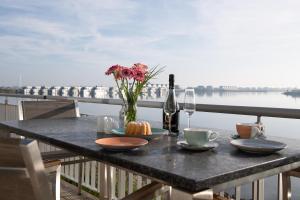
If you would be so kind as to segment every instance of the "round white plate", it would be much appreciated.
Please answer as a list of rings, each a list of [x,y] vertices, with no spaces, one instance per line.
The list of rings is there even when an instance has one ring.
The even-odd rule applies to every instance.
[[[270,140],[258,139],[235,139],[237,140],[232,140],[231,143],[232,145],[241,150],[249,153],[262,154],[268,154],[276,152],[281,150],[287,147],[287,145],[283,143],[275,141]]]

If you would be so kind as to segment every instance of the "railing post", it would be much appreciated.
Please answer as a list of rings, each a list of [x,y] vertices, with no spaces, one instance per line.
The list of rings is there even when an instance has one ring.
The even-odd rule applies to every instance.
[[[257,187],[257,181],[253,181],[255,182],[252,182],[252,198],[253,200],[257,200],[257,195],[258,197],[257,192],[258,194]]]
[[[282,173],[278,174],[278,178],[277,189],[278,189],[277,194],[278,195],[277,200],[283,200],[283,187],[282,183],[283,185],[282,180],[282,174],[280,174]]]
[[[292,199],[291,186],[291,178],[287,172],[284,172],[282,175],[282,180],[283,190],[282,188],[283,196],[283,200],[290,200]]]
[[[82,176],[83,166],[84,162],[80,162],[78,167],[79,167],[77,172],[78,174],[78,181],[77,194],[80,195],[81,195],[82,181]],[[84,157],[79,157],[79,161],[81,159],[84,159]]]
[[[257,120],[256,124],[260,124],[261,122],[261,116],[257,116]]]
[[[252,183],[252,199],[255,200],[264,200],[264,179],[261,179],[257,180],[253,182]]]
[[[99,200],[104,200],[102,199],[109,200],[110,200],[108,194],[108,187],[107,167],[107,165],[99,162],[98,165],[98,173],[99,177],[98,180],[99,196]]]
[[[6,95],[4,103],[5,110],[4,115],[5,122],[7,119],[7,111],[8,99]]]
[[[240,200],[241,198],[241,186],[236,186],[235,189],[235,200]]]

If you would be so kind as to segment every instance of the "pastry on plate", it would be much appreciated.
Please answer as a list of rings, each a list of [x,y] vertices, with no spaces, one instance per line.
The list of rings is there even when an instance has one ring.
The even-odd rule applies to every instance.
[[[132,121],[127,124],[126,131],[125,130],[127,136],[128,135],[151,135],[152,133],[150,123],[148,122],[142,121],[144,122],[138,122]]]

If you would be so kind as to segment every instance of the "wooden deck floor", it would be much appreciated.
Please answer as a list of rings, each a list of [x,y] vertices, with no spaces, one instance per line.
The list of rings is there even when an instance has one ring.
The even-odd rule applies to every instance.
[[[61,200],[94,200],[99,199],[89,194],[84,191],[83,190],[81,195],[77,195],[77,188],[74,186],[64,181],[61,181]]]

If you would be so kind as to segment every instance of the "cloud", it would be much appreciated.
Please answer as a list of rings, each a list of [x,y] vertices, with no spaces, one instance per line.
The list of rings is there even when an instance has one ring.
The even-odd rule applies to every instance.
[[[92,70],[104,71],[106,66],[116,63],[127,65],[136,61],[148,63],[152,65],[159,64],[168,66],[166,73],[185,74],[185,77],[190,77],[189,82],[193,84],[199,84],[199,73],[204,77],[201,81],[209,83],[244,83],[273,84],[282,72],[274,69],[284,67],[295,72],[295,66],[300,64],[297,54],[300,50],[300,18],[299,14],[300,2],[293,0],[283,2],[278,0],[246,1],[230,0],[226,1],[208,0],[194,0],[190,1],[174,0],[153,1],[149,0],[141,1],[119,0],[110,1],[74,0],[59,1],[13,0],[1,0],[0,11],[0,58],[2,62],[0,68],[11,68],[17,70],[24,66],[46,69],[50,67],[58,70],[63,66],[68,69],[75,69],[71,73],[78,77],[83,72],[93,80],[97,79]],[[266,72],[273,68],[274,74],[266,80],[257,79],[253,71],[258,70]],[[61,80],[50,78],[46,82],[62,82],[74,81],[69,78]],[[249,73],[249,77],[253,76],[248,82],[240,78],[245,73]],[[224,72],[234,71],[234,75],[223,76]],[[280,82],[288,84],[293,82],[287,78]],[[179,77],[177,80],[187,84],[187,80]],[[160,82],[167,78],[162,74]],[[9,83],[9,77],[5,81]]]

